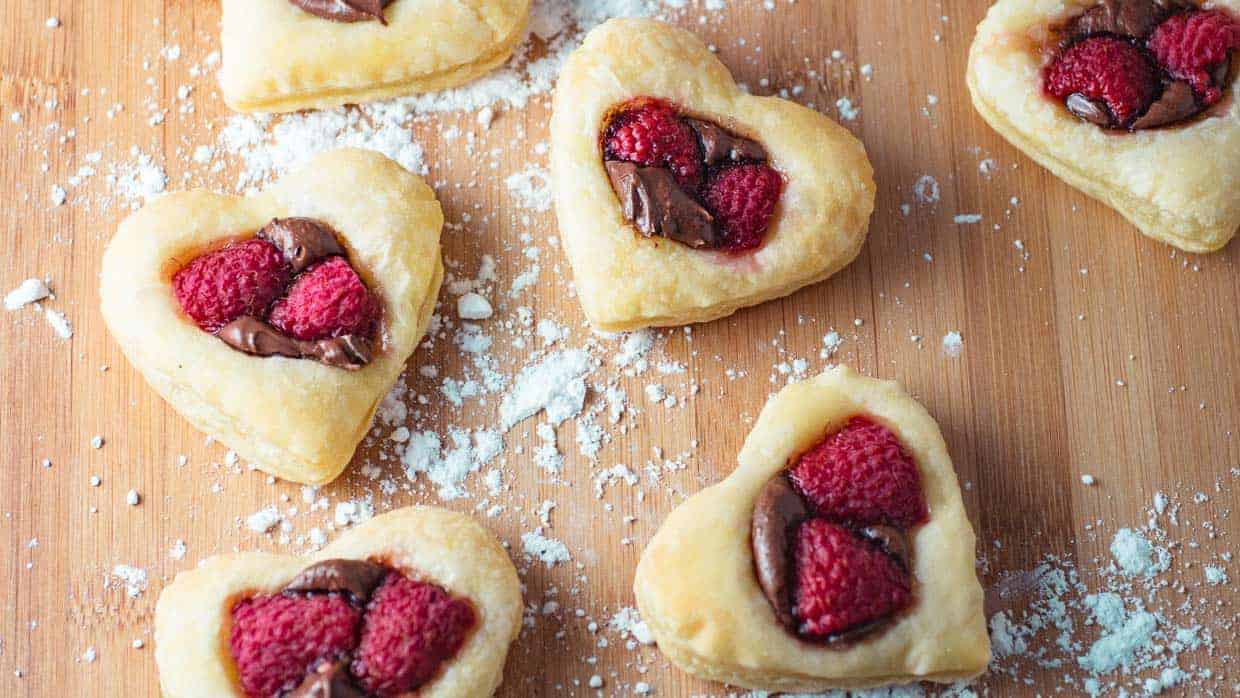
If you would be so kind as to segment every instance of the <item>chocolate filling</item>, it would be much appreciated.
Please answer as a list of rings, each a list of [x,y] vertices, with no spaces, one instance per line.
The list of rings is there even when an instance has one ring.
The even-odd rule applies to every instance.
[[[387,573],[387,568],[364,560],[330,559],[315,564],[303,570],[283,590],[288,591],[315,592],[348,592],[360,603],[364,604],[379,585]]]
[[[322,18],[344,23],[350,23],[362,21],[378,21],[385,25],[384,9],[396,0],[288,0],[291,4],[309,13]]]
[[[770,479],[759,494],[752,517],[751,541],[758,580],[780,623],[791,632],[796,632],[798,624],[793,614],[793,591],[791,582],[793,575],[792,549],[796,529],[811,514],[803,498],[796,492],[785,474],[781,473]]]
[[[716,218],[703,204],[702,192],[696,187],[684,187],[667,168],[661,167],[647,167],[616,159],[607,154],[603,163],[612,187],[620,201],[623,214],[643,237],[664,237],[695,249],[721,249],[726,247],[725,237]],[[704,171],[708,173],[741,163],[766,164],[768,155],[764,147],[756,141],[732,134],[716,124],[699,119],[682,117],[682,121],[693,131],[697,141]]]
[[[1107,33],[1136,38],[1144,37],[1151,33],[1160,22],[1174,12],[1189,9],[1188,4],[1172,0],[1101,0],[1097,5],[1075,19],[1071,24],[1070,39],[1074,40],[1101,33]]]
[[[769,479],[758,495],[751,518],[751,544],[756,577],[778,621],[787,632],[803,640],[837,646],[843,646],[863,640],[890,624],[899,614],[892,614],[822,638],[805,636],[801,631],[801,623],[796,616],[794,587],[796,571],[794,555],[796,534],[799,526],[816,515],[807,501],[794,487],[785,472],[780,472]],[[912,574],[911,547],[906,532],[883,524],[853,529],[856,535],[865,539],[896,561],[906,574]]]
[[[373,354],[370,340],[358,335],[348,335],[312,341],[298,340],[284,334],[266,322],[252,316],[242,316],[220,329],[216,336],[230,347],[248,354],[264,357],[281,356],[297,359],[312,359],[329,366],[352,371],[361,369],[372,360]]]
[[[299,217],[273,219],[259,231],[258,236],[270,242],[279,249],[290,266],[294,275],[300,273],[315,262],[326,257],[336,255],[344,256],[345,252],[339,243],[334,232],[315,219]]]
[[[1198,9],[1196,5],[1186,0],[1100,0],[1097,5],[1052,30],[1058,50],[1064,50],[1076,42],[1098,35],[1110,35],[1125,39],[1147,53],[1152,64],[1159,65],[1146,47],[1149,38],[1158,25],[1176,13]],[[1103,102],[1075,92],[1065,99],[1065,107],[1078,118],[1108,129],[1143,130],[1183,124],[1212,106],[1201,101],[1188,83],[1176,79],[1159,66],[1161,90],[1143,113],[1125,124],[1118,121]],[[1221,90],[1226,88],[1230,74],[1230,59],[1211,70],[1212,83]]]
[[[746,161],[763,162],[767,160],[767,154],[763,146],[752,140],[735,136],[715,124],[697,119],[686,119],[686,122],[697,135],[705,163],[709,167]]]
[[[618,161],[606,161],[605,167],[613,188],[621,202],[622,212],[645,237],[662,236],[696,249],[717,247],[719,239],[711,214],[683,191],[669,170],[655,167],[641,167],[633,163]]]

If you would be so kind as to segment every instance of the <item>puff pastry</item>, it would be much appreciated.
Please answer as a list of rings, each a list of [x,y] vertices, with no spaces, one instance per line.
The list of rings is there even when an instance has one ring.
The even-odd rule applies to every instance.
[[[739,467],[721,483],[696,494],[672,512],[643,553],[633,584],[637,602],[663,653],[684,670],[700,677],[755,689],[775,691],[816,691],[832,688],[862,688],[897,682],[924,681],[950,682],[980,674],[989,662],[989,644],[983,612],[983,593],[974,571],[974,534],[964,510],[954,470],[939,429],[930,415],[895,383],[866,378],[843,366],[783,389],[764,408],[738,456]],[[909,532],[914,604],[879,631],[854,643],[832,646],[805,641],[784,628],[760,585],[751,544],[751,518],[763,488],[809,448],[859,414],[891,430],[917,465],[929,519]]]
[[[1097,6],[1096,0],[999,0],[980,24],[969,55],[967,82],[975,108],[990,125],[1016,147],[1074,187],[1114,208],[1146,235],[1192,253],[1220,250],[1240,228],[1240,121],[1240,103],[1234,78],[1223,100],[1195,119],[1174,126],[1128,133],[1105,130],[1074,116],[1057,100],[1046,95],[1042,87],[1042,68],[1050,29]],[[1240,0],[1217,0],[1209,5],[1240,15]]]
[[[172,194],[155,201],[123,222],[104,254],[101,277],[101,305],[106,324],[130,362],[169,403],[199,429],[223,443],[263,471],[298,483],[323,484],[340,475],[366,431],[377,408],[427,329],[443,275],[439,239],[443,216],[433,192],[423,181],[381,155],[370,151],[340,150],[320,155],[260,194],[244,198],[199,191]],[[334,226],[357,272],[378,297],[383,318],[379,346],[372,361],[357,371],[347,371],[311,360],[252,356],[236,350],[194,324],[182,311],[169,282],[176,269],[204,250],[254,233],[275,217],[309,216]]]
[[[161,594],[155,610],[155,653],[163,695],[173,698],[243,696],[237,681],[237,670],[229,648],[233,604],[242,599],[263,594],[277,594],[312,563],[338,559],[378,561],[411,578],[431,582],[472,603],[478,621],[464,643],[433,680],[415,693],[422,698],[471,698],[492,694],[501,682],[508,648],[519,632],[522,609],[520,585],[515,569],[496,537],[468,516],[436,508],[415,506],[388,512],[352,529],[312,556],[302,557],[253,552],[230,554],[209,558],[193,569],[180,573]]]
[[[592,324],[605,332],[705,322],[787,294],[832,275],[854,259],[863,244],[875,194],[871,165],[860,142],[824,115],[779,98],[750,96],[739,88],[725,66],[691,33],[651,19],[614,19],[593,30],[567,62],[556,87],[551,125],[551,175],[559,227],[584,312]],[[667,240],[642,237],[626,217],[604,167],[600,131],[616,106],[643,97],[667,100],[694,117],[712,122],[738,135],[759,140],[785,183],[762,248],[742,255],[700,250]]]
[[[468,3],[445,0],[396,0],[385,8],[386,25],[377,21],[337,22],[309,13],[287,0],[223,0],[221,89],[227,106],[241,112],[284,112],[362,102],[458,86],[484,74],[504,62],[524,36],[530,0],[476,0]]]

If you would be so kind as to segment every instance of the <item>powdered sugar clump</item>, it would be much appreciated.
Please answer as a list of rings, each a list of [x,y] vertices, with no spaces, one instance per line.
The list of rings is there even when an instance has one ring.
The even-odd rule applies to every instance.
[[[524,554],[541,562],[548,567],[552,567],[561,562],[568,562],[571,558],[567,547],[563,542],[544,536],[540,529],[535,531],[527,532],[521,535]]]
[[[28,278],[11,291],[4,298],[4,305],[7,311],[15,311],[31,303],[37,302],[50,296],[52,292],[43,280],[36,278]]]
[[[1165,549],[1157,548],[1141,533],[1128,528],[1118,530],[1112,541],[1110,549],[1121,572],[1129,576],[1152,576],[1168,569],[1170,562],[1170,554]]]
[[[112,574],[123,583],[127,596],[134,598],[140,596],[147,587],[148,581],[148,576],[146,570],[125,564],[118,564],[113,569]]]
[[[513,388],[504,398],[500,407],[500,415],[504,428],[508,429],[523,420],[545,410],[548,421],[556,425],[580,413],[586,396],[585,375],[592,369],[589,355],[585,350],[574,349],[554,353],[540,362],[526,367],[519,375]]]

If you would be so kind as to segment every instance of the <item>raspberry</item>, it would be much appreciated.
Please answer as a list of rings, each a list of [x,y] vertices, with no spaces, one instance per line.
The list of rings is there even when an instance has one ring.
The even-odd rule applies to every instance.
[[[1231,50],[1240,49],[1240,25],[1222,10],[1194,11],[1173,15],[1158,26],[1149,39],[1148,46],[1162,65],[1173,77],[1188,81],[1199,99],[1207,105],[1216,103],[1222,96],[1222,91],[1214,82],[1210,69],[1223,65],[1229,60]]]
[[[680,119],[672,105],[656,100],[645,100],[640,105],[621,112],[614,117],[606,132],[605,149],[607,159],[627,161],[646,167],[665,167],[671,170],[682,187],[694,190],[699,185],[703,168],[696,135],[688,125]]]
[[[821,639],[883,619],[907,607],[912,601],[911,587],[906,573],[895,560],[872,543],[853,534],[846,528],[822,519],[810,519],[797,529],[794,557],[796,569],[793,615],[798,622],[798,633],[811,638]]]
[[[271,311],[269,320],[272,325],[293,338],[310,341],[353,334],[369,335],[379,311],[378,303],[346,259],[334,255],[312,266],[295,279],[286,296],[275,303]]]
[[[1100,101],[1107,106],[1117,126],[1125,125],[1144,111],[1156,96],[1159,84],[1155,68],[1141,51],[1127,42],[1112,37],[1095,36],[1075,44],[1063,52],[1046,70],[1044,88],[1052,96],[1063,99],[1074,93],[1078,93],[1092,100]]]
[[[290,274],[288,266],[279,250],[267,241],[252,239],[242,242],[234,243],[216,251],[198,256],[175,273],[172,279],[174,293],[184,311],[205,331],[214,332],[230,322],[244,315],[263,316],[270,305],[287,283]]]
[[[363,624],[360,641],[350,668],[359,686],[377,696],[391,696],[411,691],[435,677],[441,663],[450,658],[463,646],[467,632],[476,624],[476,614],[468,602],[451,597],[447,592],[435,585],[410,579],[398,574],[391,574],[371,598]]]
[[[889,429],[864,417],[853,417],[841,430],[829,436],[800,457],[789,471],[789,476],[795,486],[810,502],[821,516],[859,526],[882,524],[908,529],[928,519],[928,509],[922,493],[920,475],[915,463],[906,453],[896,437]]]
[[[296,687],[319,662],[339,657],[356,646],[361,613],[339,594],[299,596],[281,594],[249,598],[239,602],[232,609],[232,626],[229,643],[243,690],[248,698],[271,698]]]
[[[723,249],[734,251],[750,250],[761,245],[783,187],[783,180],[777,171],[766,165],[746,164],[719,170],[707,182],[704,198],[707,209],[715,216],[724,233],[722,244]]]

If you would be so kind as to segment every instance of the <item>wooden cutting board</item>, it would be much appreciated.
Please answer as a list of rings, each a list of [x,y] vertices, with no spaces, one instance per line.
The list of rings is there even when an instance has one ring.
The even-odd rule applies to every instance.
[[[503,696],[588,695],[587,679],[600,674],[606,694],[629,694],[641,680],[664,696],[726,693],[675,671],[652,646],[629,649],[607,620],[633,602],[629,582],[640,551],[667,512],[687,495],[724,476],[763,401],[803,366],[811,375],[834,360],[904,384],[938,419],[951,448],[978,536],[988,586],[1053,554],[1077,559],[1082,570],[1104,564],[1113,530],[1143,524],[1153,493],[1206,493],[1218,538],[1174,549],[1176,571],[1217,557],[1237,528],[1222,512],[1240,505],[1231,469],[1240,464],[1240,246],[1209,256],[1186,255],[1142,237],[1116,214],[1064,185],[1002,141],[973,113],[964,85],[965,55],[985,0],[840,2],[775,0],[772,8],[737,0],[721,12],[690,3],[676,19],[699,33],[753,92],[789,94],[834,116],[860,109],[846,125],[867,144],[880,189],[868,244],[855,263],[828,282],[709,325],[661,333],[644,374],[629,376],[607,361],[621,342],[591,334],[571,293],[552,214],[524,208],[505,184],[506,176],[546,162],[532,147],[547,139],[548,95],[521,109],[503,108],[487,130],[472,113],[432,115],[411,125],[450,222],[444,252],[462,278],[472,278],[484,253],[498,260],[500,314],[483,324],[502,374],[514,376],[529,351],[511,347],[514,337],[539,342],[515,317],[519,305],[572,330],[561,346],[588,346],[603,361],[590,383],[623,387],[631,409],[594,461],[580,454],[571,423],[559,430],[565,466],[556,479],[534,463],[534,420],[509,432],[502,467],[505,491],[490,497],[479,474],[468,480],[471,497],[445,503],[466,512],[502,503],[504,512],[485,521],[509,544],[524,578],[530,623],[510,655]],[[159,399],[122,357],[98,313],[97,280],[102,249],[128,208],[108,179],[111,165],[134,162],[133,146],[167,169],[170,190],[194,184],[232,190],[237,160],[219,152],[220,171],[212,173],[189,158],[199,144],[215,144],[228,117],[210,73],[191,74],[218,45],[219,7],[208,0],[28,3],[1,1],[0,188],[6,202],[0,284],[6,292],[29,276],[49,277],[74,335],[63,341],[35,309],[6,313],[0,326],[0,443],[5,480],[0,495],[0,695],[157,695],[151,628],[157,594],[174,575],[213,553],[251,549],[301,551],[295,540],[332,520],[332,508],[306,511],[300,488],[236,466]],[[343,478],[320,492],[332,504],[373,493],[377,509],[440,500],[426,483],[388,495],[359,471],[367,461],[395,482],[407,483],[382,429]],[[498,396],[455,407],[416,368],[407,375],[411,395],[425,395],[408,426],[437,432],[495,424]],[[566,543],[573,561],[551,567],[523,558],[521,534],[535,530],[544,501],[555,502],[542,533]],[[270,504],[297,508],[289,545],[245,528],[244,517]],[[1032,686],[997,673],[982,681],[996,696],[1054,690],[1069,668],[1022,672]],[[449,332],[410,361],[458,377],[466,366]],[[516,299],[502,297],[516,276],[530,268],[527,248],[538,248],[539,281]],[[132,598],[111,574],[119,563],[147,570],[147,588]],[[625,463],[641,480],[594,489],[598,472]],[[98,170],[54,206],[51,193],[89,164]],[[1193,598],[1234,606],[1238,594],[1225,584]],[[844,341],[832,359],[822,358],[823,336],[835,329]],[[960,332],[964,351],[948,357],[940,344],[948,332]],[[678,398],[673,408],[646,399],[651,384]],[[1201,652],[1185,656],[1226,676],[1221,660]],[[476,143],[441,137],[450,125],[476,134]],[[660,362],[683,365],[685,373],[660,373]],[[169,556],[178,539],[188,548],[183,560]],[[130,488],[141,494],[137,507],[125,503]],[[1236,636],[1217,630],[1224,647]]]

